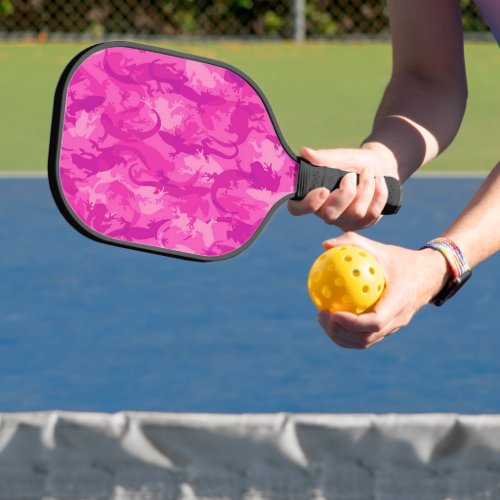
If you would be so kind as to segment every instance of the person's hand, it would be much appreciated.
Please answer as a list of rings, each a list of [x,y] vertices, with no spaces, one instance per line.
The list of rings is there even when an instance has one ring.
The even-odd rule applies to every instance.
[[[450,276],[445,258],[440,253],[430,249],[416,251],[396,246],[382,244],[354,233],[346,233],[339,237],[323,242],[324,249],[342,245],[353,245],[361,247],[370,252],[380,263],[384,270],[386,281],[386,287],[381,298],[371,312],[359,315],[346,312],[331,313],[325,310],[319,312],[318,321],[328,335],[337,345],[347,348],[362,349],[370,347],[409,323],[416,312],[431,300],[441,289]]]
[[[312,191],[301,201],[288,201],[288,208],[290,213],[297,216],[314,213],[324,220],[328,224],[335,225],[346,231],[363,229],[376,223],[381,217],[381,213],[387,201],[388,193],[384,175],[396,176],[395,161],[391,154],[381,148],[339,149],[314,150],[304,147],[300,151],[300,155],[314,165],[332,167],[352,172],[343,178],[338,189],[331,193],[325,188],[319,188]],[[359,183],[357,186],[355,173],[359,174]]]

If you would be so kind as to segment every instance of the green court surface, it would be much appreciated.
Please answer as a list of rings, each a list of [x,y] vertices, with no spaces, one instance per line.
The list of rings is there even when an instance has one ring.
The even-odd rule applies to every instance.
[[[373,116],[391,71],[391,51],[389,43],[379,42],[307,43],[303,45],[279,42],[246,43],[242,42],[200,43],[149,43],[225,61],[236,66],[251,76],[260,86],[268,97],[287,141],[296,152],[302,144],[314,147],[356,147],[370,131]],[[0,87],[1,91],[0,122],[0,171],[43,171],[46,167],[53,94],[59,75],[68,61],[91,43],[6,43],[0,44]],[[441,171],[482,171],[491,169],[498,160],[498,146],[494,136],[500,128],[498,82],[500,78],[500,62],[495,43],[470,42],[465,45],[469,84],[469,100],[467,112],[460,132],[452,146],[440,157],[424,168]]]

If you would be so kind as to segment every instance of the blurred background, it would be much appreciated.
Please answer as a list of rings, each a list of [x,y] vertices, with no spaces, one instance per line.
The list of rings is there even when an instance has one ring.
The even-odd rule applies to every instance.
[[[45,178],[54,92],[62,70],[76,54],[100,40],[127,39],[225,61],[251,75],[268,97],[286,141],[296,153],[300,147],[357,147],[370,131],[377,106],[391,74],[391,45],[384,1],[371,0],[94,0],[0,0],[0,412],[29,412],[58,409],[79,412],[200,412],[192,448],[213,458],[214,442],[232,450],[228,430],[203,432],[204,412],[415,413],[425,412],[500,413],[499,324],[498,310],[500,254],[477,267],[469,284],[444,308],[426,307],[400,333],[364,352],[340,349],[321,331],[306,286],[309,267],[322,250],[321,241],[341,233],[313,216],[292,218],[283,205],[256,242],[240,256],[220,263],[199,264],[98,244],[81,236],[59,215]],[[244,496],[249,499],[350,498],[482,500],[500,498],[499,454],[480,451],[489,438],[470,437],[466,426],[449,417],[450,433],[436,433],[430,420],[430,434],[415,432],[406,424],[392,427],[414,447],[401,446],[405,459],[394,461],[401,470],[375,473],[366,466],[366,449],[383,465],[391,454],[378,444],[388,433],[366,418],[366,433],[344,438],[335,428],[330,443],[348,442],[362,456],[334,466],[310,467],[312,489],[321,469],[325,498],[297,484],[297,472],[281,441],[275,445],[291,475],[268,470],[275,461],[274,448],[258,437],[250,449],[260,445],[267,460],[248,458],[263,472],[264,486],[251,475],[213,469],[216,477],[194,485],[199,497],[185,489],[193,471],[185,459],[175,476],[146,457],[137,417],[129,416],[91,417],[65,423],[66,415],[2,415],[0,430],[0,500],[49,498],[54,500],[240,498],[229,486],[241,486],[242,476],[253,487],[268,493]],[[453,145],[405,184],[402,211],[363,233],[377,241],[416,248],[437,235],[458,215],[498,159],[500,65],[497,46],[471,0],[461,0],[469,91],[468,109]],[[472,448],[473,459],[455,461],[467,467],[478,462],[475,480],[461,468],[450,478],[433,470],[423,477],[419,458],[417,475],[408,474],[407,457],[416,455],[444,435],[428,461],[453,464],[453,454]],[[156,431],[144,430],[156,451],[161,449],[161,439],[152,437],[163,426],[171,445],[170,423],[156,423]],[[477,421],[494,439],[499,430]],[[127,445],[119,442],[126,427],[132,436]],[[289,434],[278,413],[276,427]],[[491,466],[484,466],[477,456],[491,457]]]
[[[149,43],[228,62],[249,74],[261,87],[270,101],[286,140],[296,152],[303,145],[320,148],[333,147],[357,147],[370,131],[373,118],[391,71],[391,49],[385,2],[377,0],[203,0],[146,1],[88,0],[0,0],[0,99],[3,118],[0,122],[0,171],[45,171],[53,94],[58,78],[68,61],[87,46],[102,40],[127,39]],[[498,129],[498,114],[493,101],[498,98],[497,77],[500,73],[496,43],[471,0],[461,0],[469,90],[468,110],[459,133],[452,146],[421,170],[452,171],[487,171],[497,159],[496,145],[485,131]],[[29,121],[24,117],[29,110]]]
[[[114,0],[99,1],[89,0],[0,0],[0,38],[28,38],[95,37],[123,35],[146,37],[263,38],[296,39],[311,38],[332,39],[348,35],[380,37],[388,34],[388,23],[383,0],[202,0],[147,1],[131,0],[124,1]],[[464,27],[467,34],[484,35],[488,30],[471,0],[461,0]]]

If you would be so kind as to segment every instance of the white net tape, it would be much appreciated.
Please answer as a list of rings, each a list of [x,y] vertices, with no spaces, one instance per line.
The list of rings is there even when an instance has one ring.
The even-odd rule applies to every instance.
[[[88,413],[43,412],[0,414],[0,500],[216,500],[476,500],[500,500],[500,415],[423,414],[419,415],[272,414],[260,415],[138,413],[98,414]]]

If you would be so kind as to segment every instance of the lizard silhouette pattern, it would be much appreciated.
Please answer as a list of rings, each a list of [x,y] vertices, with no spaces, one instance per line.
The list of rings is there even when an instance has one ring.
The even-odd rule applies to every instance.
[[[168,54],[128,47],[105,47],[92,53],[81,62],[67,83],[58,157],[58,172],[62,193],[72,211],[89,228],[111,239],[179,252],[188,255],[221,256],[233,252],[251,239],[273,206],[296,189],[296,162],[283,147],[264,103],[255,89],[239,75],[221,66]]]

